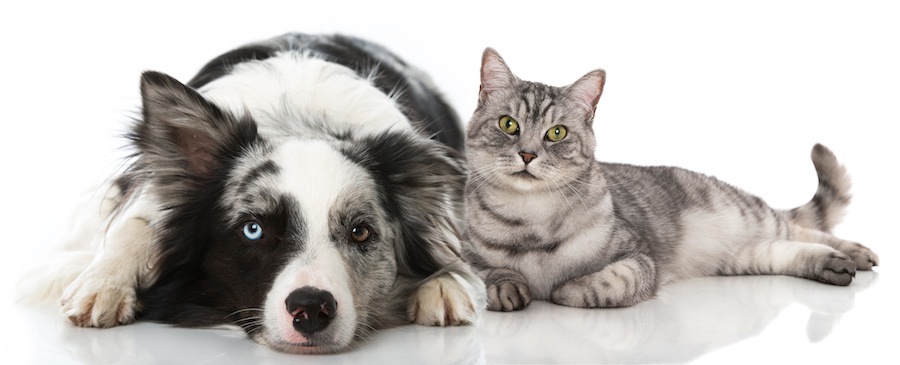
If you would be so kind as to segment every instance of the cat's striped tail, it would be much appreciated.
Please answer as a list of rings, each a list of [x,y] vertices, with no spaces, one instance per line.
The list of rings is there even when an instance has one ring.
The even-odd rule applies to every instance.
[[[817,144],[812,149],[811,156],[818,178],[818,188],[811,201],[801,206],[788,211],[788,216],[792,222],[804,227],[830,232],[832,228],[840,222],[851,199],[850,191],[851,180],[844,166],[839,163],[834,155],[828,148],[821,144]]]

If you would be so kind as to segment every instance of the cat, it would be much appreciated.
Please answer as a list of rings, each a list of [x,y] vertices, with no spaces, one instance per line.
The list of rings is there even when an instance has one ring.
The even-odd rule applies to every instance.
[[[605,83],[605,70],[591,71],[572,84],[561,88],[518,79],[495,50],[487,47],[482,56],[481,83],[477,107],[467,126],[466,151],[470,174],[465,193],[465,257],[479,270],[489,295],[488,310],[501,311],[521,310],[533,300],[548,300],[561,305],[584,308],[629,306],[652,298],[662,283],[689,278],[716,275],[790,275],[836,285],[849,285],[858,270],[869,270],[878,264],[878,256],[866,246],[832,236],[829,231],[840,220],[850,199],[848,174],[829,149],[817,143],[810,153],[820,182],[812,201],[792,210],[775,210],[758,198],[713,177],[675,167],[645,167],[596,161],[594,155],[596,143],[592,128],[595,111]]]

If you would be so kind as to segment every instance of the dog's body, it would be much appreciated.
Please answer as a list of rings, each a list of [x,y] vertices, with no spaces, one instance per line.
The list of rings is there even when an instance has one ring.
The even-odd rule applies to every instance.
[[[460,258],[459,228],[465,170],[459,160],[463,138],[457,117],[422,74],[376,44],[349,37],[290,34],[230,51],[208,63],[186,86],[163,74],[148,71],[142,78],[143,118],[136,122],[130,137],[137,152],[132,166],[108,185],[84,214],[99,214],[82,222],[71,248],[82,250],[41,284],[49,288],[62,288],[63,313],[79,326],[106,327],[130,322],[136,318],[188,326],[238,325],[256,341],[282,351],[309,353],[342,351],[373,329],[410,321],[428,325],[454,325],[474,322],[485,304],[484,286]]]

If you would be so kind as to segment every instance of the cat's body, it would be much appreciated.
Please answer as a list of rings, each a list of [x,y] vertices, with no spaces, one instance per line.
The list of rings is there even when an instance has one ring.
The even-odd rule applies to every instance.
[[[558,88],[517,79],[493,50],[487,49],[483,60],[481,93],[478,108],[469,124],[466,149],[471,171],[466,193],[468,257],[480,271],[488,287],[489,310],[512,310],[524,308],[532,299],[549,300],[559,304],[580,307],[624,307],[651,298],[661,284],[674,280],[713,275],[782,274],[802,277],[836,285],[849,285],[857,269],[867,270],[877,263],[877,256],[864,246],[834,237],[827,233],[839,219],[849,199],[849,177],[828,149],[818,144],[811,153],[821,184],[812,202],[790,211],[772,209],[762,200],[715,178],[675,167],[643,167],[594,161],[595,141],[592,130],[593,112],[606,76],[602,70],[594,71],[568,87]]]

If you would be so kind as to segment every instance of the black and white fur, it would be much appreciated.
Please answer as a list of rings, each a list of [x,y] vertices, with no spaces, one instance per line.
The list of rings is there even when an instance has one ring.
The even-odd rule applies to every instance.
[[[86,208],[63,263],[41,281],[35,296],[52,297],[61,293],[62,312],[80,327],[110,327],[142,319],[187,326],[238,325],[255,341],[285,352],[316,353],[343,351],[378,328],[409,322],[441,326],[474,323],[485,304],[484,285],[461,258],[460,231],[465,171],[460,159],[463,140],[458,118],[423,74],[378,45],[351,37],[290,34],[235,49],[212,60],[186,85],[160,72],[145,72],[141,78],[142,114],[129,135],[137,156],[131,166],[102,190],[103,194]]]

